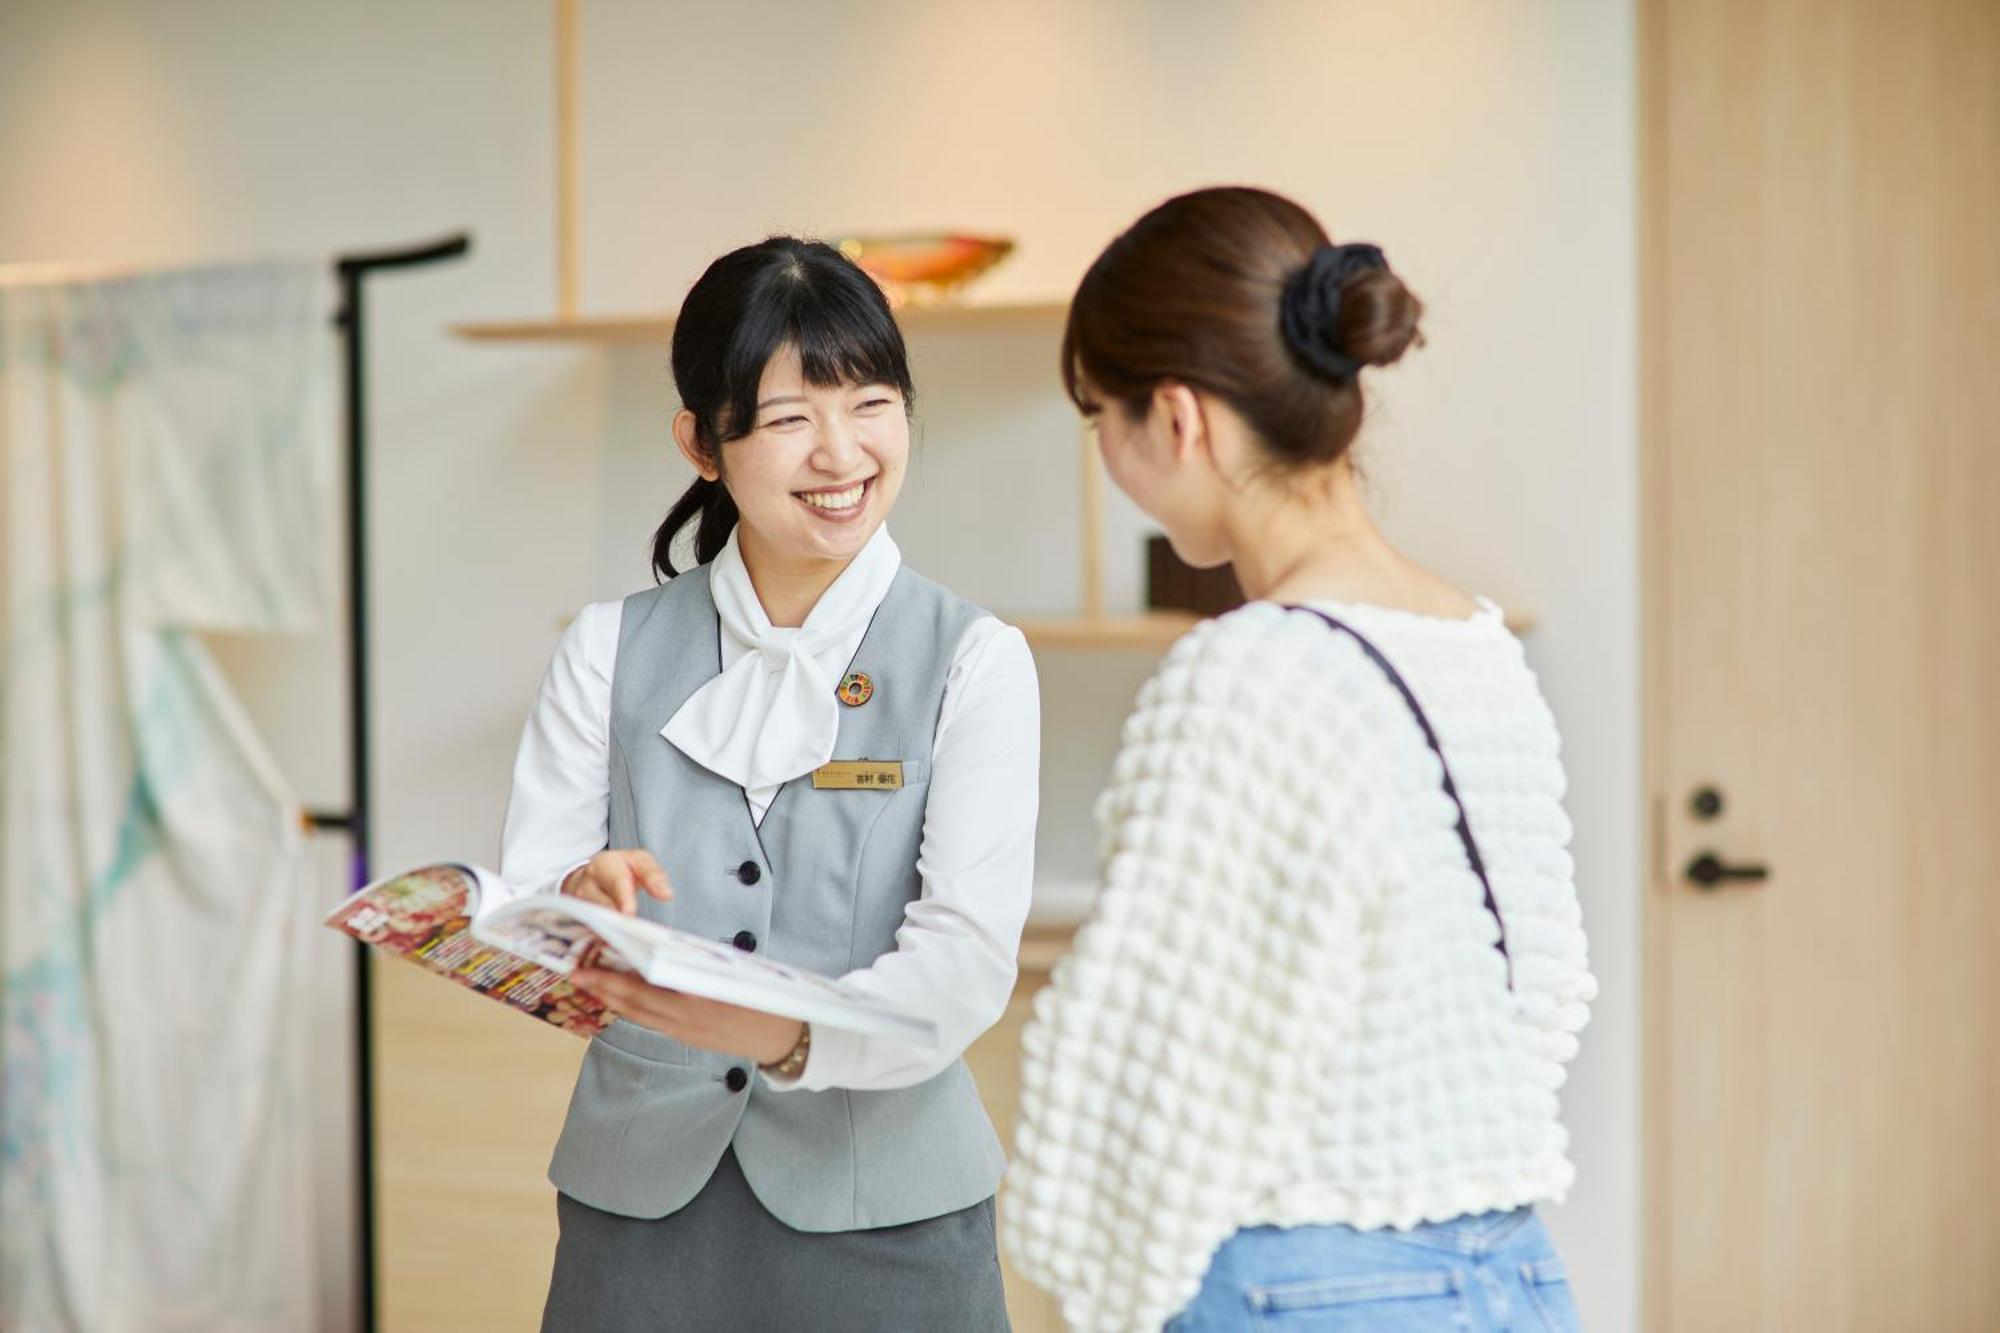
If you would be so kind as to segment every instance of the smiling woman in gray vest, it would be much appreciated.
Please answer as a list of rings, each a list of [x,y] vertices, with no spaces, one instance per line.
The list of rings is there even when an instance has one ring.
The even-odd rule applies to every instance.
[[[543,1328],[572,1331],[640,1329],[1006,1329],[991,1201],[1005,1162],[961,1054],[1005,1009],[1030,896],[1040,714],[1033,663],[1020,633],[905,568],[885,525],[907,468],[913,391],[902,336],[878,287],[834,248],[780,236],[719,258],[689,292],[673,333],[677,444],[699,475],[654,538],[660,586],[582,610],[561,639],[522,738],[503,838],[502,876],[522,890],[552,887],[824,973],[930,1014],[941,1031],[935,1053],[661,990],[597,970],[579,976],[621,1015],[588,1049],[550,1170],[562,1225]],[[815,783],[827,764],[867,760],[894,777],[887,790]],[[669,547],[692,522],[696,565],[677,576]]]

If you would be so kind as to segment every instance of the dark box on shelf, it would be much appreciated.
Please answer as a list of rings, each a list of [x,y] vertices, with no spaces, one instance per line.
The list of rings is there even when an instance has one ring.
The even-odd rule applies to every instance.
[[[1197,569],[1185,563],[1175,554],[1167,537],[1162,534],[1147,538],[1146,598],[1149,609],[1185,611],[1205,616],[1219,615],[1243,604],[1244,598],[1231,566],[1224,565],[1209,569]]]

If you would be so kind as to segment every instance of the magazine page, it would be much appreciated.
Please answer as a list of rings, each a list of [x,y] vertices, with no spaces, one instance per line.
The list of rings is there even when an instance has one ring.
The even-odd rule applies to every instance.
[[[601,1031],[610,1021],[600,1000],[568,984],[569,967],[552,968],[494,946],[469,929],[481,906],[480,873],[475,867],[441,863],[373,883],[344,900],[325,918],[323,923],[388,954],[401,957],[567,1031],[587,1037]]]
[[[845,987],[837,980],[596,904],[561,895],[538,894],[503,904],[481,917],[474,929],[484,941],[567,974],[590,941],[602,939],[605,951],[592,963],[636,972],[653,984],[825,1026],[927,1045],[936,1043],[936,1025],[929,1019]]]

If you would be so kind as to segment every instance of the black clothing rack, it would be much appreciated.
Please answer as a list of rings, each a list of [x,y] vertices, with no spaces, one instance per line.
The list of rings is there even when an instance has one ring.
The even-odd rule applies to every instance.
[[[349,664],[350,796],[346,810],[309,812],[307,819],[314,829],[345,831],[351,841],[351,888],[358,889],[371,880],[367,526],[366,483],[365,278],[378,271],[424,266],[466,255],[472,246],[469,234],[457,233],[424,245],[343,255],[334,262],[340,301],[333,318],[341,336],[344,385]],[[356,1260],[359,1278],[359,1324],[369,1333],[377,1327],[376,1282],[371,990],[367,947],[354,945],[356,1125],[358,1165]]]

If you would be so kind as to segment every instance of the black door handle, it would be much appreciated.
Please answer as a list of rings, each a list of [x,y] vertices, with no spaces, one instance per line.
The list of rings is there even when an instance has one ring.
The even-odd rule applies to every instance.
[[[1713,852],[1704,852],[1697,855],[1686,867],[1685,878],[1702,889],[1711,890],[1726,882],[1762,882],[1770,877],[1769,867],[1762,865],[1729,865]]]

